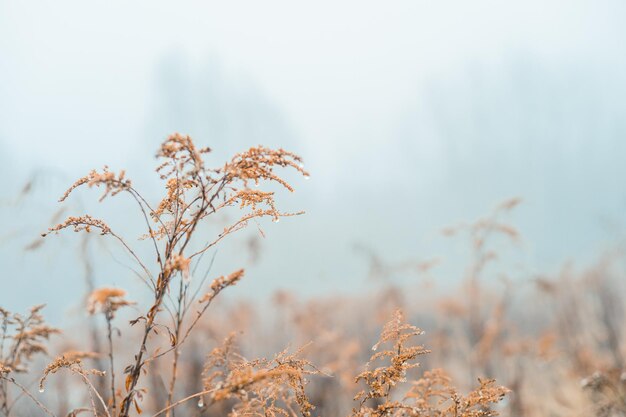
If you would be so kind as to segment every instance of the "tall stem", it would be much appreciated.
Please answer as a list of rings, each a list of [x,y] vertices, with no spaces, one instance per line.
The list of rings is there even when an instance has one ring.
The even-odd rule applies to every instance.
[[[107,335],[109,347],[110,376],[111,374],[110,381],[111,399],[112,409],[115,414],[116,405],[115,384],[115,378],[114,357],[113,350],[112,327],[111,323],[112,319],[110,313],[106,313],[107,331]]]

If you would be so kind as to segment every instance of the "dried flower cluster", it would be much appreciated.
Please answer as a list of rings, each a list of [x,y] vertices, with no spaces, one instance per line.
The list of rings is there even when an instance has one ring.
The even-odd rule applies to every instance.
[[[428,353],[422,346],[413,346],[407,343],[411,338],[423,334],[421,330],[404,322],[403,314],[397,309],[392,320],[387,323],[384,327],[379,340],[371,349],[377,351],[381,345],[391,344],[389,349],[377,352],[372,355],[368,364],[368,369],[374,361],[387,359],[390,364],[365,371],[356,377],[356,382],[363,381],[367,385],[368,389],[358,393],[354,400],[360,401],[360,411],[370,414],[373,410],[364,411],[364,404],[370,399],[389,399],[393,388],[400,383],[406,381],[407,370],[420,366],[412,361],[420,355]]]
[[[116,311],[122,307],[132,305],[133,303],[124,299],[127,291],[117,288],[110,288],[106,287],[104,288],[96,289],[89,296],[87,307],[88,314],[95,314],[102,311],[107,317],[113,318]]]
[[[426,372],[423,377],[414,382],[412,388],[400,398],[394,395],[398,387],[407,381],[407,371],[419,366],[414,360],[419,356],[430,352],[421,346],[416,346],[409,343],[413,337],[423,334],[421,330],[405,322],[401,311],[397,310],[392,319],[384,327],[379,340],[371,349],[376,351],[382,346],[389,345],[388,349],[375,353],[366,367],[371,368],[372,361],[388,360],[388,365],[366,370],[357,376],[356,382],[364,381],[368,389],[359,392],[354,399],[360,404],[352,413],[352,417],[397,416],[426,417],[434,416],[447,417],[487,417],[499,415],[490,406],[502,400],[508,391],[507,388],[495,386],[493,380],[485,380],[479,379],[480,387],[465,397],[458,394],[457,390],[450,385],[451,379],[441,370]]]
[[[178,254],[174,254],[166,261],[164,269],[165,274],[170,276],[179,271],[185,278],[189,278],[189,269],[191,261],[189,258],[186,258],[182,255]]]
[[[84,231],[88,233],[92,231],[93,228],[99,229],[101,234],[104,235],[109,234],[111,231],[110,227],[102,220],[93,218],[89,215],[82,216],[70,216],[63,222],[49,229],[49,232],[43,233],[43,238],[52,232],[57,232],[72,226],[75,232],[79,232]]]
[[[60,333],[60,330],[47,325],[41,311],[45,305],[39,305],[31,308],[28,315],[24,316],[20,314],[12,314],[4,309],[0,308],[0,340],[3,342],[0,346],[0,364],[6,369],[10,369],[12,372],[23,373],[28,371],[28,364],[36,354],[44,354],[48,352],[45,343],[51,335]]]
[[[211,291],[205,294],[199,301],[201,303],[209,302],[215,298],[222,290],[230,286],[234,285],[242,278],[244,274],[244,270],[240,269],[226,276],[222,276],[214,279],[210,286]]]
[[[235,155],[230,162],[225,165],[222,171],[231,179],[240,179],[246,187],[251,180],[257,186],[261,180],[273,181],[277,182],[290,191],[294,191],[293,187],[274,173],[273,169],[275,166],[282,167],[292,167],[306,177],[310,175],[303,169],[302,160],[299,156],[282,149],[274,150],[259,146],[250,148],[248,151]]]
[[[44,385],[45,381],[49,375],[55,373],[61,369],[66,368],[70,368],[74,365],[81,365],[81,359],[74,357],[67,357],[63,355],[56,358],[50,363],[46,367],[41,378],[39,383],[40,391],[44,391]]]
[[[39,305],[31,308],[27,316],[10,312],[0,307],[0,413],[8,415],[12,406],[9,391],[8,382],[16,383],[11,374],[18,373],[27,373],[29,369],[29,364],[37,354],[46,354],[48,350],[45,344],[51,335],[60,333],[59,330],[46,324],[41,312],[45,305]]]
[[[74,354],[69,356],[63,355],[56,358],[47,365],[39,382],[39,391],[43,393],[45,389],[44,385],[46,380],[50,374],[54,374],[63,369],[69,370],[72,374],[80,376],[82,382],[86,389],[91,402],[91,409],[87,409],[93,412],[96,417],[98,414],[95,398],[99,401],[99,406],[105,410],[106,417],[112,417],[108,411],[108,407],[105,401],[90,380],[88,375],[93,375],[101,377],[105,376],[105,372],[94,369],[83,369],[81,355]],[[70,414],[77,414],[85,409],[80,409],[72,410]]]
[[[491,408],[504,399],[509,392],[507,388],[496,385],[494,379],[478,379],[479,387],[464,396],[459,393],[456,388],[451,385],[452,380],[443,369],[436,369],[425,372],[423,377],[413,383],[413,388],[405,395],[405,402],[411,406],[411,415],[416,416],[458,417],[487,417],[496,416],[500,413]]]
[[[130,188],[131,184],[130,180],[125,179],[125,171],[121,171],[118,175],[108,170],[107,165],[103,169],[102,173],[98,173],[96,170],[92,170],[88,175],[77,180],[64,194],[59,200],[61,203],[67,199],[74,189],[86,184],[90,187],[97,186],[95,187],[105,186],[104,194],[100,197],[100,201],[104,200],[107,196],[114,196],[117,194]]]
[[[285,349],[270,360],[264,359],[249,361],[237,353],[232,334],[225,341],[222,347],[214,349],[208,357],[204,371],[204,389],[209,400],[207,405],[226,400],[235,400],[235,404],[230,411],[229,416],[296,416],[296,408],[301,416],[308,417],[314,408],[305,392],[307,376],[319,373],[308,360],[300,358],[301,350],[291,354]],[[204,400],[199,404],[204,405]]]
[[[228,162],[218,168],[207,168],[203,157],[210,152],[210,148],[197,148],[189,136],[176,133],[168,137],[159,148],[156,156],[163,161],[156,170],[165,184],[165,196],[155,205],[151,205],[132,185],[123,171],[116,175],[105,167],[102,173],[93,171],[73,184],[62,196],[61,201],[65,201],[76,189],[84,185],[105,188],[101,199],[127,192],[137,204],[147,229],[144,237],[152,242],[156,265],[144,261],[124,238],[115,232],[103,221],[89,216],[71,217],[51,229],[45,235],[71,227],[76,231],[100,230],[101,234],[113,236],[126,250],[142,269],[140,277],[152,293],[152,304],[132,324],[143,323],[142,337],[129,365],[125,367],[125,392],[117,409],[117,388],[115,384],[113,335],[111,322],[117,309],[128,304],[121,290],[108,288],[97,290],[91,295],[88,305],[89,312],[104,311],[107,322],[107,333],[109,345],[110,381],[109,408],[121,417],[128,417],[133,404],[137,410],[146,389],[138,386],[148,363],[152,363],[171,352],[173,357],[166,407],[172,407],[176,386],[180,348],[216,295],[225,288],[234,284],[244,275],[242,270],[216,280],[211,284],[209,293],[200,300],[203,304],[189,324],[186,319],[204,281],[194,282],[190,275],[192,261],[201,261],[203,254],[227,236],[245,227],[252,218],[270,217],[275,221],[282,217],[301,213],[283,213],[276,208],[273,192],[248,189],[249,183],[274,182],[292,192],[294,188],[275,172],[275,168],[290,168],[307,177],[299,156],[281,149],[274,150],[258,146],[236,155]],[[193,239],[201,222],[214,213],[234,206],[243,211],[238,220],[229,225],[211,241]],[[159,335],[160,328],[166,328],[171,347],[163,351],[158,347],[149,353],[149,339]],[[165,310],[169,314],[170,324],[163,324],[160,317]]]
[[[357,334],[345,334],[334,322],[332,303],[309,303],[307,309],[298,310],[296,299],[284,294],[280,298],[279,330],[290,318],[295,322],[301,348],[292,353],[286,349],[267,359],[245,359],[249,352],[235,341],[234,332],[205,356],[208,349],[246,321],[249,330],[254,327],[254,307],[242,303],[214,320],[201,321],[220,292],[238,283],[244,276],[243,268],[207,282],[211,268],[203,274],[196,273],[204,255],[224,238],[245,227],[251,219],[267,218],[277,222],[280,217],[298,215],[279,211],[273,191],[249,188],[269,182],[292,192],[294,187],[278,175],[281,168],[289,168],[308,178],[299,156],[281,149],[274,150],[259,146],[238,154],[221,166],[210,168],[205,160],[210,148],[197,148],[189,136],[174,133],[163,142],[156,155],[161,162],[156,171],[163,183],[163,197],[151,204],[138,192],[123,171],[116,175],[106,167],[102,172],[93,171],[77,181],[62,195],[61,202],[82,186],[105,188],[100,200],[122,194],[133,198],[145,227],[144,239],[131,245],[122,234],[115,233],[104,221],[90,216],[69,217],[43,235],[68,229],[89,232],[95,229],[120,244],[141,269],[137,274],[149,291],[147,305],[138,307],[138,316],[129,322],[133,330],[120,326],[118,309],[132,305],[123,289],[107,287],[95,289],[92,280],[86,310],[91,316],[91,335],[105,334],[93,338],[92,352],[68,350],[45,366],[39,385],[41,392],[52,375],[67,392],[57,395],[58,413],[54,413],[13,376],[24,371],[36,353],[46,353],[45,341],[58,330],[46,326],[36,306],[26,318],[0,310],[2,333],[0,356],[0,414],[10,417],[14,402],[28,396],[40,410],[50,416],[90,414],[96,417],[128,417],[150,410],[153,416],[202,415],[311,417],[315,415],[349,415],[353,417],[488,417],[497,415],[497,405],[509,391],[489,379],[479,379],[480,386],[465,396],[459,393],[444,370],[436,369],[417,377],[418,358],[430,352],[413,341],[423,331],[407,323],[397,306],[402,304],[402,294],[396,287],[381,292],[373,319],[370,305],[363,319],[374,322],[394,309],[393,319],[385,324],[371,355],[361,348],[372,343],[366,328],[357,328]],[[503,307],[489,324],[481,323],[480,336],[471,347],[485,357],[493,353],[505,319]],[[514,237],[514,230],[496,220],[471,227],[480,264],[474,276],[491,257],[483,239],[494,230]],[[222,232],[208,239],[200,227],[212,215],[221,211],[236,212],[235,220],[226,224]],[[344,407],[330,410],[328,398],[346,398]],[[82,382],[83,391],[68,387],[67,378]],[[143,251],[135,250],[134,244],[148,245]],[[431,266],[401,269],[425,271]],[[506,211],[518,203],[510,202],[502,208]],[[263,326],[253,329],[265,337]],[[357,369],[369,357],[365,370]],[[19,394],[10,396],[9,385]],[[149,256],[143,256],[146,249],[155,251]],[[313,363],[323,365],[323,373]]]

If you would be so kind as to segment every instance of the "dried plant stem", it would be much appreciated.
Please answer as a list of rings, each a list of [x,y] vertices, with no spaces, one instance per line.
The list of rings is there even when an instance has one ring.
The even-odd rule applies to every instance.
[[[179,289],[179,293],[177,301],[176,320],[174,324],[174,357],[172,363],[172,372],[168,392],[168,396],[166,404],[166,407],[172,403],[177,377],[178,362],[180,355],[180,344],[178,343],[185,311],[184,310],[184,301],[186,290],[183,278],[181,277]],[[173,411],[173,408],[167,411],[166,417],[169,417]]]
[[[92,391],[91,391],[88,386],[88,394],[91,406],[91,410],[93,413],[94,417],[98,417],[98,412],[96,406],[96,405]],[[105,409],[106,411],[106,407],[105,405]]]
[[[156,413],[151,416],[152,417],[157,417],[162,414],[167,412],[175,407],[188,401],[195,398],[201,397],[201,396],[209,394],[216,391],[216,389],[212,389],[200,392],[188,396],[162,409]]]
[[[135,260],[139,264],[146,274],[153,288],[154,287],[154,283],[152,279],[152,274],[142,261],[125,241],[125,240],[118,235],[111,231],[109,233],[119,241],[126,249]],[[142,280],[148,283],[145,278],[142,277]]]
[[[168,396],[166,406],[168,406],[172,404],[173,397],[177,376],[178,360],[180,355],[180,351],[177,346],[174,350],[174,358],[172,364],[172,373],[169,386],[168,392]],[[170,417],[170,411],[174,411],[171,409],[167,412],[166,416]]]
[[[9,410],[8,401],[8,381],[3,378],[0,382],[0,397],[2,402],[0,404],[0,410],[2,410],[3,414],[8,415],[8,408]]]
[[[97,412],[93,398],[93,393],[100,402],[107,417],[111,417],[107,407],[106,403],[86,375],[82,372],[77,372],[81,377],[87,386],[88,390],[92,403],[95,415],[97,417]]]
[[[107,335],[109,352],[108,353],[110,365],[110,379],[111,401],[111,407],[115,415],[116,405],[115,382],[114,354],[113,351],[112,326],[112,318],[110,312],[105,315],[107,326]]]
[[[16,386],[27,396],[33,400],[37,406],[47,414],[53,417],[56,417],[56,415],[46,407],[27,390],[24,386],[17,382],[14,378],[1,376],[0,377],[3,381],[12,383]]]
[[[168,290],[170,281],[172,277],[171,272],[164,268],[160,272],[156,285],[154,302],[147,315],[143,336],[139,351],[135,356],[136,360],[130,369],[129,382],[127,386],[128,393],[121,404],[120,417],[127,417],[130,409],[130,404],[134,396],[134,390],[141,376],[141,369],[145,363],[143,359],[148,338],[154,327],[154,322],[157,314],[163,303],[164,297]],[[184,233],[180,232],[168,240],[165,251],[165,266],[174,258],[174,249],[180,241],[182,237],[186,235],[186,239],[182,244],[177,255],[182,257],[183,250],[189,242],[195,228],[211,205],[211,201],[216,198],[217,192],[208,199],[204,192],[200,194],[201,200],[200,208],[196,213],[190,223],[190,228]]]
[[[171,352],[182,345],[187,339],[193,329],[210,306],[214,298],[212,298],[204,304],[202,309],[197,312],[196,316],[189,326],[189,327],[185,332],[182,338],[178,339],[176,345],[167,349],[152,357],[146,360],[146,362],[155,360]],[[216,292],[215,296],[221,291],[221,289]]]
[[[127,191],[138,204],[147,229],[147,238],[151,239],[155,251],[157,271],[151,272],[147,265],[121,236],[113,232],[104,221],[87,215],[77,217],[71,216],[62,223],[49,229],[43,236],[69,228],[89,232],[96,228],[104,235],[110,235],[119,241],[144,272],[138,276],[152,291],[152,303],[145,313],[130,323],[143,322],[143,330],[138,347],[130,364],[125,369],[125,396],[118,405],[116,400],[111,315],[107,316],[112,410],[120,417],[128,417],[133,403],[139,411],[138,401],[144,392],[138,386],[146,364],[173,350],[172,372],[167,397],[167,405],[171,407],[175,392],[179,363],[180,347],[210,304],[210,299],[203,299],[203,306],[187,330],[183,332],[185,318],[197,292],[189,299],[189,286],[185,281],[190,275],[189,267],[193,257],[199,257],[225,237],[245,227],[249,220],[262,217],[278,218],[286,215],[276,209],[272,192],[256,191],[249,188],[250,183],[258,184],[262,181],[278,183],[289,191],[294,191],[288,183],[274,173],[274,169],[291,167],[307,178],[308,174],[302,167],[300,157],[282,149],[274,150],[258,146],[237,154],[223,165],[216,168],[206,168],[203,155],[210,152],[210,148],[197,148],[190,137],[175,133],[165,140],[156,155],[165,161],[157,167],[157,172],[165,183],[165,197],[153,208],[125,177],[125,172],[113,173],[105,166],[102,172],[93,170],[70,186],[59,201],[64,201],[75,189],[84,185],[105,188],[100,200]],[[207,243],[200,251],[188,256],[184,255],[198,229],[200,222],[219,210],[237,205],[245,211],[234,224],[224,229],[213,242]],[[171,348],[161,354],[148,355],[148,340],[162,325],[157,318],[163,309],[170,314],[174,324],[172,328],[165,326],[171,337]],[[230,282],[223,277],[215,281],[211,288],[213,297],[226,286],[232,285],[244,274],[242,270],[229,276]],[[177,303],[170,294],[172,280],[180,275],[181,284]],[[117,296],[110,291],[98,295]],[[129,305],[124,301],[117,301],[123,305]],[[153,222],[159,223],[155,228]]]
[[[151,239],[152,240],[157,257],[157,261],[162,269],[163,267],[161,256],[157,242],[147,214],[144,205],[152,212],[153,211],[147,201],[143,198],[139,192],[134,189],[131,186],[128,190],[135,200],[139,206],[146,223],[147,228]],[[159,218],[158,219],[162,226],[165,226]]]
[[[94,291],[96,287],[94,279],[92,260],[89,249],[89,245],[91,236],[88,234],[84,234],[81,249],[81,257],[84,268],[84,276],[87,289],[84,303],[87,304],[89,297]],[[101,352],[102,350],[100,337],[96,317],[90,316],[88,321],[90,337],[91,337],[92,345],[91,350],[94,352]],[[95,364],[96,369],[103,369],[103,362],[100,356],[92,358]],[[100,391],[104,391],[106,385],[105,381],[98,381],[97,385]]]
[[[129,378],[129,382],[127,388],[128,393],[121,404],[120,417],[128,417],[132,400],[134,396],[134,390],[140,378],[142,368],[145,363],[143,359],[147,344],[148,338],[154,327],[154,321],[163,301],[169,282],[169,277],[163,272],[159,273],[158,285],[155,291],[155,299],[153,305],[148,312],[145,325],[142,339],[138,353],[135,356],[135,361],[130,371]],[[171,255],[171,249],[168,254],[168,259]]]

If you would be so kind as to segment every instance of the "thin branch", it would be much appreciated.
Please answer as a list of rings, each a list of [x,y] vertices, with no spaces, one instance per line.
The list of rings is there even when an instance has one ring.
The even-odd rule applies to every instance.
[[[37,405],[40,408],[49,415],[53,417],[57,416],[53,413],[38,400],[23,386],[19,383],[13,378],[8,378],[4,376],[0,376],[0,378],[4,380],[12,383],[16,386],[26,395],[34,401]]]
[[[188,401],[195,398],[200,397],[204,395],[209,394],[217,390],[214,387],[213,389],[204,391],[191,395],[180,400],[174,403],[169,406],[164,408],[151,416],[152,417],[156,417],[179,405]]]
[[[111,417],[110,412],[109,414],[108,408],[105,402],[101,396],[87,377],[83,372],[77,372],[82,378],[90,390],[93,391],[100,402],[104,410],[107,417]]]
[[[142,268],[149,278],[152,280],[152,275],[148,268],[147,268],[136,254],[124,240],[119,236],[112,231],[109,231],[109,235],[110,234],[119,240],[122,244],[138,263]]]
[[[109,347],[109,351],[110,373],[111,371],[110,382],[111,396],[112,408],[115,413],[116,406],[115,383],[115,377],[114,358],[113,349],[112,328],[111,323],[112,317],[107,313],[105,318],[107,323],[107,335]]]
[[[134,189],[130,187],[129,191],[138,204],[140,208],[146,223],[149,233],[151,239],[153,243],[159,265],[163,267],[161,255],[158,246],[154,233],[149,221],[148,216],[138,196],[138,192]]]
[[[211,259],[210,263],[199,284],[192,297],[190,297],[189,302],[185,307],[185,311],[186,313],[191,306],[193,302],[197,298],[205,283],[208,278],[209,274],[212,269],[217,253],[217,249],[213,255]],[[193,273],[194,273],[198,266],[203,256],[207,252],[203,252],[198,259],[196,266]]]

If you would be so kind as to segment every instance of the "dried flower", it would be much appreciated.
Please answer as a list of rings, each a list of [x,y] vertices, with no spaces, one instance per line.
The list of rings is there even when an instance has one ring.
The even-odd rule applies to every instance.
[[[111,231],[110,227],[103,221],[99,219],[96,219],[88,215],[78,217],[70,216],[63,222],[49,229],[49,232],[42,234],[43,238],[52,232],[57,232],[72,226],[75,232],[84,231],[90,233],[92,228],[96,228],[100,230],[101,235],[109,234]]]
[[[59,200],[61,202],[65,201],[74,190],[82,185],[86,184],[90,187],[97,186],[95,187],[104,186],[105,190],[103,194],[100,198],[100,202],[110,195],[113,196],[123,191],[130,189],[131,185],[131,181],[125,178],[125,171],[122,170],[118,175],[108,170],[108,166],[105,166],[102,173],[98,173],[96,170],[92,170],[88,175],[77,180],[64,194]]]
[[[189,267],[191,260],[179,254],[174,254],[168,259],[165,265],[164,271],[166,276],[171,276],[176,270],[182,273],[183,277],[189,278]]]
[[[210,287],[211,291],[204,295],[199,301],[199,303],[204,303],[209,302],[220,292],[224,289],[230,286],[234,285],[243,277],[244,273],[244,269],[240,269],[226,276],[221,276],[213,280]]]
[[[87,304],[87,311],[92,315],[100,312],[104,313],[107,317],[113,318],[114,314],[119,308],[134,304],[124,299],[126,293],[123,289],[104,287],[106,288],[95,289],[90,295]]]

